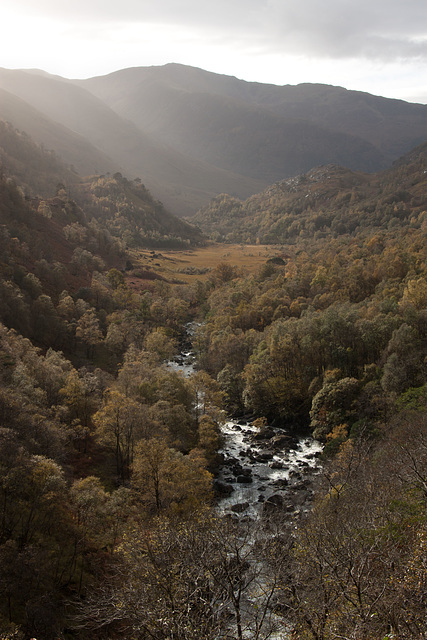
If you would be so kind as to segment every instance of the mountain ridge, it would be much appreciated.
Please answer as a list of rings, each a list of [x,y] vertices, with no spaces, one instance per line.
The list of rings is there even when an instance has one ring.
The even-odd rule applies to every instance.
[[[427,106],[321,84],[277,85],[253,83],[187,66],[172,63],[158,67],[135,67],[84,80],[65,79],[39,70],[0,70],[0,89],[25,103],[26,115],[22,114],[23,102],[15,115],[11,106],[7,107],[4,93],[0,95],[0,116],[46,145],[83,174],[121,171],[132,178],[140,177],[153,193],[173,212],[185,217],[193,214],[219,193],[229,193],[235,197],[245,199],[277,181],[305,173],[318,165],[339,164],[354,170],[373,172],[385,169],[406,152],[427,139]],[[68,142],[73,141],[73,154],[67,151]]]
[[[121,97],[126,91],[130,99],[140,85],[149,82],[152,89],[153,83],[179,91],[178,97],[182,97],[182,93],[201,93],[235,99],[242,101],[247,105],[264,109],[277,116],[304,119],[327,128],[347,134],[356,132],[368,143],[373,139],[384,145],[384,138],[389,138],[389,133],[385,126],[392,116],[400,118],[409,111],[412,118],[421,118],[422,122],[414,126],[416,130],[421,124],[423,128],[422,136],[414,131],[405,137],[401,127],[394,127],[394,133],[400,136],[398,144],[391,143],[385,146],[384,166],[377,165],[376,169],[385,168],[390,162],[420,143],[425,138],[427,129],[425,120],[427,109],[425,105],[413,104],[400,100],[385,98],[367,93],[319,83],[303,83],[296,85],[275,85],[249,82],[183,65],[170,64],[159,67],[135,67],[131,69],[114,72],[105,76],[80,81],[79,84],[90,88],[115,108],[122,113],[126,111],[122,105],[111,101],[115,98],[107,90],[111,83],[117,92],[119,87]],[[364,123],[367,118],[372,119],[368,126]],[[131,84],[126,89],[126,82]],[[361,166],[354,168],[365,169]]]
[[[50,76],[0,69],[0,88],[24,102],[40,114],[51,122],[53,129],[60,125],[66,128],[68,135],[81,135],[98,153],[97,164],[90,173],[104,173],[110,171],[121,171],[133,177],[141,177],[169,208],[175,209],[180,215],[194,211],[207,199],[214,196],[223,184],[232,191],[249,195],[256,185],[261,186],[261,181],[234,174],[187,157],[178,150],[168,148],[166,144],[153,140],[129,121],[120,117],[107,105],[86,90],[69,81]],[[16,117],[9,110],[3,115],[6,109],[4,100],[0,100],[0,116],[19,128]],[[35,138],[34,129],[27,117],[27,133]],[[69,163],[71,159],[63,148],[63,159]],[[51,140],[54,150],[58,151],[58,142]]]

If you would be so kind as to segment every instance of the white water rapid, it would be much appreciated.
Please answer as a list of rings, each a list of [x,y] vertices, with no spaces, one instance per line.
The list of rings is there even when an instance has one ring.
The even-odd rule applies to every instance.
[[[266,510],[280,507],[295,516],[310,505],[312,493],[310,486],[312,476],[320,470],[318,457],[322,449],[321,445],[310,436],[297,436],[288,431],[267,426],[259,430],[247,419],[229,419],[222,428],[223,444],[221,451],[223,461],[215,482],[215,486],[218,497],[218,507],[221,512],[256,518]],[[195,357],[189,346],[169,362],[168,366],[188,377],[195,371]],[[191,323],[187,328],[187,334],[190,340],[194,333],[195,325]]]

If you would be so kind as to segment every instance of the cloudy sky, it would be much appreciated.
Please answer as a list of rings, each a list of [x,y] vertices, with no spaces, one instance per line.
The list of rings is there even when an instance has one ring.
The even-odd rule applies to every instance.
[[[427,103],[427,2],[422,0],[255,0],[88,0],[0,0],[0,66],[8,68],[38,68],[70,78],[82,78],[105,74],[126,67],[160,65],[175,61],[248,80],[282,85],[315,82],[337,85],[385,96]]]

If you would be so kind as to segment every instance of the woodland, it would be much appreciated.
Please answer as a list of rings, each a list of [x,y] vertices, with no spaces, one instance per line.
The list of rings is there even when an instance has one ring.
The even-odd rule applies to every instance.
[[[330,164],[275,184],[245,201],[220,194],[189,223],[170,214],[139,179],[128,179],[118,172],[82,178],[12,125],[0,121],[0,637],[4,640],[197,640],[285,638],[303,640],[415,640],[426,638],[427,570],[427,147],[419,146],[386,171],[367,175]],[[278,507],[260,521],[221,516],[216,508],[215,476],[221,463],[221,427],[227,415],[248,416],[258,425],[311,434],[324,445],[312,509],[292,519]],[[212,269],[200,264],[190,279],[165,278],[157,268],[162,249],[190,250],[212,243],[273,244],[275,254],[254,273],[225,259]],[[192,342],[198,370],[188,378],[165,365],[188,340],[188,322],[197,326]],[[150,265],[137,260],[143,250],[150,253]]]

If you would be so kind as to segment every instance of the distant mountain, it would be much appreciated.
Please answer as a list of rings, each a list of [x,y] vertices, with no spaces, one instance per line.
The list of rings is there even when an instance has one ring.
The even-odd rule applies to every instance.
[[[198,159],[271,182],[304,172],[320,164],[337,163],[354,170],[373,171],[385,168],[401,155],[427,139],[427,106],[413,104],[331,86],[311,84],[278,86],[248,82],[181,65],[171,64],[162,67],[134,68],[83,81],[78,84],[89,89],[122,116],[128,118],[142,130]]]
[[[292,243],[305,238],[310,239],[326,238],[370,232],[374,229],[391,231],[396,227],[406,224],[427,209],[427,142],[400,158],[388,171],[372,174],[355,172],[337,165],[326,165],[311,170],[305,174],[281,181],[244,201],[224,194],[218,196],[192,218],[207,235],[219,242],[229,242]]]
[[[122,172],[132,178],[140,177],[152,192],[174,213],[189,216],[219,193],[228,193],[237,198],[246,198],[272,183],[307,172],[319,165],[338,164],[354,171],[372,172],[387,168],[396,159],[427,139],[427,106],[407,103],[325,85],[277,86],[248,82],[182,65],[171,64],[160,67],[143,67],[123,70],[105,76],[84,80],[68,80],[36,70],[25,71],[0,69],[0,116],[54,151],[81,174]]]
[[[117,170],[117,164],[103,152],[91,144],[84,136],[54,120],[24,100],[4,89],[0,89],[0,118],[4,121],[11,123],[14,127],[27,134],[36,142],[43,145],[47,149],[54,150],[64,162],[74,167],[79,174],[84,175],[97,174]]]

